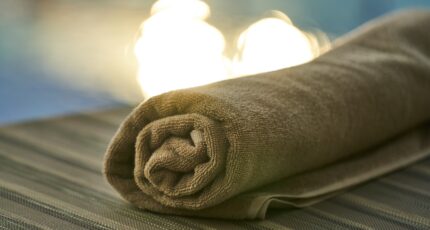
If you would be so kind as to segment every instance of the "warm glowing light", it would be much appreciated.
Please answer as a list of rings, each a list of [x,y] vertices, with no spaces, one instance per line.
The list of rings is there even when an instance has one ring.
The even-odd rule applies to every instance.
[[[135,51],[139,65],[138,80],[146,98],[172,90],[197,86],[234,77],[270,71],[304,63],[313,59],[319,52],[318,45],[315,38],[302,32],[294,26],[289,18],[280,12],[275,12],[276,16],[259,20],[239,35],[236,54],[230,59],[224,55],[225,41],[223,34],[216,28],[205,21],[210,16],[210,7],[201,0],[158,0],[151,9],[151,17],[142,24],[140,36],[135,47]]]
[[[290,19],[285,15],[280,12],[276,12],[278,17],[265,18],[253,24],[240,35],[238,41],[238,52],[233,60],[233,70],[235,75],[245,75],[275,70],[302,64],[311,60],[315,57],[317,51],[306,35],[293,25]]]
[[[223,35],[214,27],[204,21],[209,14],[209,7],[203,2],[196,0],[165,0],[156,2],[152,10],[152,16],[142,24],[141,35],[135,47],[135,51],[139,65],[139,81],[146,98],[175,89],[197,86],[224,79],[228,76],[226,64],[226,59],[223,55],[225,43]]]

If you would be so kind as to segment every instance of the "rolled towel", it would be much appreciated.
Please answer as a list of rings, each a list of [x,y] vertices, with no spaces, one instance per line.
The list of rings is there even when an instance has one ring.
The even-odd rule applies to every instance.
[[[104,172],[108,181],[125,199],[141,208],[161,213],[221,218],[243,219],[264,218],[268,207],[306,206],[327,198],[345,189],[399,168],[430,155],[430,17],[430,11],[417,11],[400,12],[369,23],[334,43],[333,49],[307,64],[282,70],[224,81],[204,86],[170,92],[151,98],[134,109],[121,126],[110,144],[105,157]]]

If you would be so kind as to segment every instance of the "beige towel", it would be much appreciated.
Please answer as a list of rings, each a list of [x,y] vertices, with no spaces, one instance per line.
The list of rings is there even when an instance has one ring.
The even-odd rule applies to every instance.
[[[306,206],[331,196],[344,189],[399,168],[430,155],[430,125],[426,124],[430,119],[430,11],[408,11],[385,17],[367,24],[351,34],[336,42],[333,49],[310,63],[293,68],[220,82],[200,87],[175,91],[154,97],[139,105],[124,122],[109,146],[105,160],[105,173],[108,181],[125,199],[141,208],[162,213],[222,218],[264,218],[268,207]]]

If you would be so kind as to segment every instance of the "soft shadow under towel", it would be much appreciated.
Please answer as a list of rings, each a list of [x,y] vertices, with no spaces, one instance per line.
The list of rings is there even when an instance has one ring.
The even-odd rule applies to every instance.
[[[282,70],[224,81],[200,87],[174,91],[151,98],[137,107],[122,124],[107,150],[104,172],[108,181],[125,199],[141,208],[162,213],[221,218],[243,219],[264,218],[266,211],[269,207],[306,206],[331,196],[344,189],[394,170],[430,155],[430,40],[430,12],[417,10],[398,13],[371,22],[335,42],[333,49],[307,64]]]

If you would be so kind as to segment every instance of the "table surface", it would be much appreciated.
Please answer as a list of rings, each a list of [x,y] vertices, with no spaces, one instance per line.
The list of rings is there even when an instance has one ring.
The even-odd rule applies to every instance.
[[[333,198],[307,208],[270,211],[266,220],[250,221],[245,220],[231,221],[162,215],[140,210],[126,203],[107,183],[101,173],[103,155],[107,145],[119,124],[130,111],[130,106],[93,113],[83,113],[71,116],[40,120],[11,125],[0,128],[0,228],[13,229],[37,229],[41,228],[64,229],[191,229],[331,229],[335,228],[364,229],[430,229],[430,158],[406,168],[360,186]]]

